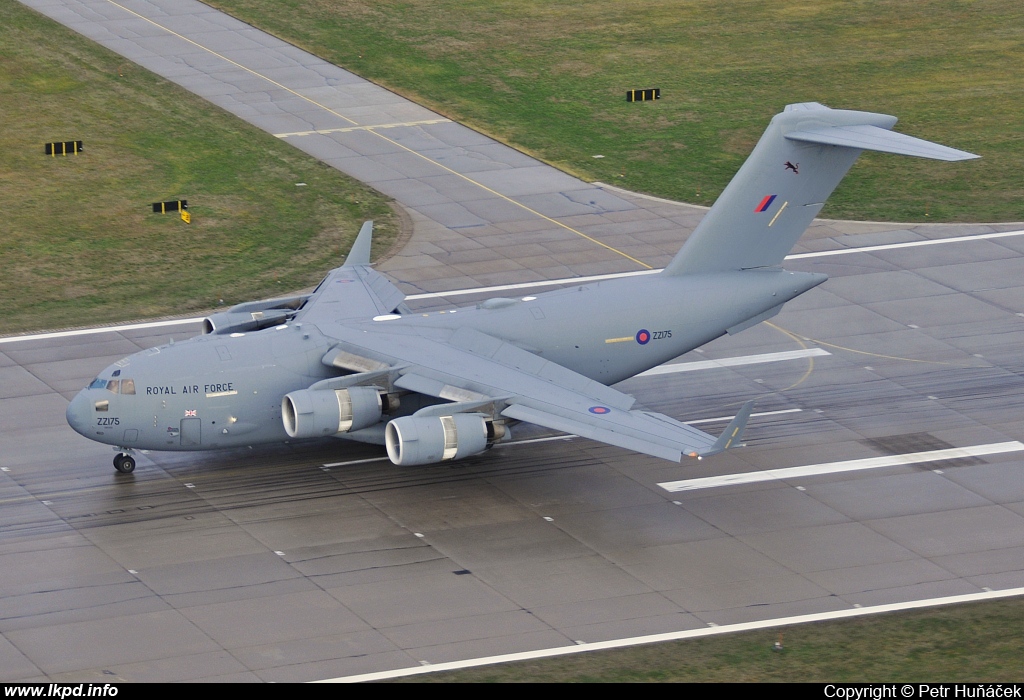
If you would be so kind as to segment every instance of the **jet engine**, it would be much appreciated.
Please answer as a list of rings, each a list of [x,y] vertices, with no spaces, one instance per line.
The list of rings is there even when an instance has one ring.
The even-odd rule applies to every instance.
[[[380,421],[383,413],[392,408],[393,401],[384,390],[377,387],[356,386],[343,389],[307,390],[293,391],[282,398],[282,419],[287,434],[293,438],[307,438],[331,436],[368,427]]]
[[[203,320],[203,334],[224,334],[254,331],[282,324],[289,320],[308,299],[308,295],[244,303],[236,305],[225,311],[212,314]]]
[[[278,310],[247,313],[243,312],[237,313],[229,311],[216,313],[203,319],[203,334],[224,334],[253,331],[278,325],[285,322],[293,315],[295,311]]]
[[[385,442],[389,458],[397,465],[408,466],[430,464],[472,456],[486,450],[496,441],[504,437],[505,429],[503,425],[497,424],[480,414],[459,413],[451,416],[408,416],[391,420],[385,428]]]

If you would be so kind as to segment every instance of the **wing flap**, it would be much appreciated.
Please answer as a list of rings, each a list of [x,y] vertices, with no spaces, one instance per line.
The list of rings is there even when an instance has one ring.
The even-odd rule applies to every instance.
[[[698,457],[710,456],[740,445],[742,435],[753,408],[753,401],[749,401],[741,409],[718,438],[662,414],[638,411],[591,417],[580,414],[573,416],[564,412],[554,413],[523,404],[512,404],[502,411],[502,415],[595,440],[645,454],[677,462],[684,456]]]
[[[470,402],[489,401],[493,398],[488,394],[475,391],[418,373],[411,372],[404,374],[394,382],[395,386],[402,389],[455,402]]]
[[[504,416],[587,438],[675,462],[680,462],[684,453],[681,449],[652,443],[647,437],[642,437],[609,430],[607,426],[595,426],[577,419],[568,418],[520,404],[513,404],[501,412]],[[713,444],[713,438],[707,435],[708,445]]]
[[[501,412],[506,417],[553,429],[658,457],[678,463],[686,455],[695,456],[711,453],[721,440],[662,414],[638,410],[624,411],[611,411],[601,414],[570,413],[557,407],[548,410],[521,403],[514,403]]]
[[[405,301],[405,295],[398,288],[381,274],[367,267],[357,269],[358,273],[368,291],[376,298],[377,306],[381,314],[392,313]]]

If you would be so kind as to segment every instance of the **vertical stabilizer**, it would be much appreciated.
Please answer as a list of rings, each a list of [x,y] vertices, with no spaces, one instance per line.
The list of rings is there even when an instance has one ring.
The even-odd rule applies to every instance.
[[[802,103],[789,106],[774,118],[749,157],[676,256],[664,270],[664,274],[679,275],[754,268],[779,265],[824,205],[826,200],[864,149],[943,160],[966,160],[978,156],[891,131],[897,119],[884,114],[830,109],[817,103]]]

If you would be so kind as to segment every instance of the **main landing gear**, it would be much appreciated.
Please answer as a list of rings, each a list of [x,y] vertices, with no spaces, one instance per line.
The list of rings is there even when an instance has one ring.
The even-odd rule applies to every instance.
[[[127,474],[133,472],[136,466],[136,461],[129,453],[121,452],[113,459],[113,465],[118,472]]]

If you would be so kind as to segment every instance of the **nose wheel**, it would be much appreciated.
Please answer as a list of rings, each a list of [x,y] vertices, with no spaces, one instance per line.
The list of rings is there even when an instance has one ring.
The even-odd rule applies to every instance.
[[[113,463],[115,468],[118,472],[127,474],[133,472],[136,466],[136,462],[130,454],[120,453],[114,458]]]

